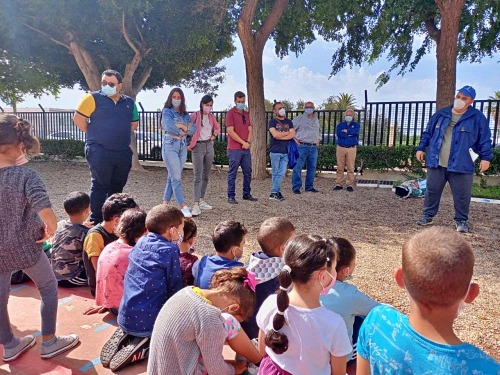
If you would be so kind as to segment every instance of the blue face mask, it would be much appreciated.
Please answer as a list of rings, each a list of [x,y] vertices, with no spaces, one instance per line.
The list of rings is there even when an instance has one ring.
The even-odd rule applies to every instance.
[[[351,116],[345,116],[345,121],[347,122],[351,122],[353,119],[353,117]]]
[[[245,103],[236,103],[236,108],[239,110],[245,110],[246,106]]]
[[[115,87],[111,87],[108,85],[106,85],[101,87],[101,92],[105,95],[109,97],[115,95],[116,93],[116,85]]]
[[[315,109],[309,108],[305,108],[304,111],[304,113],[308,115],[313,114],[314,110]]]
[[[172,99],[172,105],[176,108],[180,106],[181,104],[181,100],[179,99]]]

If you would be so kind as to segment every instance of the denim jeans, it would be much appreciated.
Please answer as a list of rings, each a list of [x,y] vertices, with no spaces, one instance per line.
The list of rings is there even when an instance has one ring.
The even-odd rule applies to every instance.
[[[205,198],[206,190],[208,185],[210,173],[214,157],[214,148],[213,143],[209,141],[210,142],[197,142],[195,146],[192,150],[192,157],[194,172],[194,201],[199,202],[201,198]]]
[[[229,160],[228,183],[228,198],[235,198],[235,186],[238,167],[241,166],[243,174],[243,196],[250,195],[251,189],[251,179],[252,169],[251,158],[251,154],[250,150],[227,150],[228,160]]]
[[[272,188],[271,193],[276,193],[281,192],[281,184],[286,172],[288,165],[288,154],[276,153],[271,152],[270,157],[272,169]]]
[[[302,183],[301,172],[305,162],[306,164],[306,168],[305,191],[314,189],[314,179],[316,170],[318,154],[318,149],[316,145],[307,145],[303,144],[299,146],[299,157],[295,166],[293,170],[292,177],[292,190],[298,190],[302,187]]]
[[[132,164],[132,150],[118,151],[108,150],[97,144],[87,144],[85,148],[85,153],[91,174],[90,202],[91,212],[90,220],[97,224],[102,222],[102,207],[106,199],[111,195],[115,193],[121,193],[127,182],[128,177]]]
[[[167,180],[163,200],[170,201],[173,194],[178,204],[183,204],[184,202],[181,178],[183,168],[187,158],[187,148],[186,141],[174,138],[168,135],[164,135],[162,149],[162,157],[167,170]]]

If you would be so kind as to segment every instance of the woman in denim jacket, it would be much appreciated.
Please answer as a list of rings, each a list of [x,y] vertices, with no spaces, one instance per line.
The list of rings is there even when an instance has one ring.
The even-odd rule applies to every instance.
[[[161,122],[164,132],[162,148],[162,157],[168,172],[166,186],[163,199],[164,203],[169,204],[173,194],[185,217],[192,217],[189,207],[185,206],[182,188],[181,174],[187,157],[187,136],[191,136],[195,130],[195,125],[186,111],[184,92],[179,88],[173,88],[171,91],[163,108]]]

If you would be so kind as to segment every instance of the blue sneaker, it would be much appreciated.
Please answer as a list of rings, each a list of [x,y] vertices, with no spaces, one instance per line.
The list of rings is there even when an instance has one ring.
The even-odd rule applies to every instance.
[[[457,232],[464,233],[468,233],[469,231],[469,225],[467,221],[466,220],[462,220],[460,221],[456,221],[455,227]]]
[[[429,216],[425,215],[424,215],[417,221],[417,225],[423,226],[435,224],[433,222],[433,218]]]

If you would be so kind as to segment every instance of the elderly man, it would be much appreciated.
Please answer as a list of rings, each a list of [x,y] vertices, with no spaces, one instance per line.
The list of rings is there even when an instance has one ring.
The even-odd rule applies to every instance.
[[[354,109],[349,109],[345,111],[345,120],[338,125],[336,131],[337,139],[336,156],[337,162],[336,185],[334,190],[343,190],[344,172],[344,168],[347,167],[347,191],[353,192],[354,177],[354,171],[357,148],[360,129],[360,124],[354,121]]]
[[[74,115],[73,120],[77,127],[87,134],[85,153],[91,174],[91,187],[90,191],[91,209],[91,215],[90,220],[96,224],[102,221],[102,207],[106,199],[114,193],[121,193],[126,184],[132,163],[131,137],[132,131],[137,129],[139,117],[135,103],[133,99],[121,93],[122,85],[122,76],[116,70],[105,70],[102,75],[101,90],[86,94],[79,104]]]
[[[293,169],[292,178],[292,190],[294,194],[301,194],[302,181],[301,172],[306,162],[306,168],[305,191],[316,193],[319,191],[314,188],[314,180],[318,156],[318,147],[321,137],[321,132],[319,120],[314,113],[315,107],[311,101],[307,101],[304,107],[304,113],[293,120],[293,124],[296,133],[295,140],[297,142],[299,150],[299,156],[297,163]]]
[[[417,222],[418,225],[433,225],[433,217],[437,214],[441,197],[445,184],[449,183],[453,196],[456,222],[455,227],[458,232],[469,232],[468,216],[475,168],[474,161],[469,150],[472,149],[480,158],[480,172],[486,171],[489,167],[493,156],[492,152],[491,133],[486,119],[482,112],[472,107],[476,94],[474,88],[470,86],[464,86],[458,91],[453,104],[437,111],[429,120],[426,130],[423,132],[416,156],[419,161],[423,162],[426,148],[427,186],[424,204],[423,215]]]

